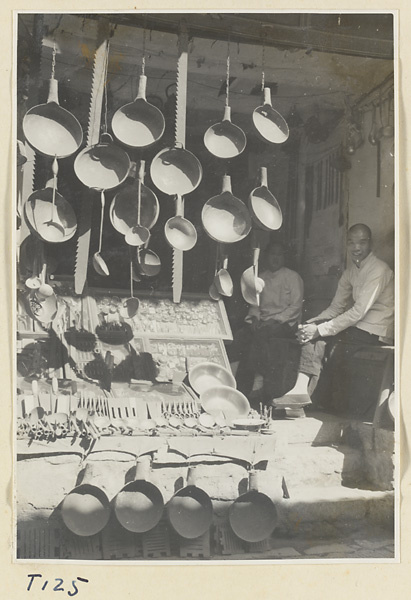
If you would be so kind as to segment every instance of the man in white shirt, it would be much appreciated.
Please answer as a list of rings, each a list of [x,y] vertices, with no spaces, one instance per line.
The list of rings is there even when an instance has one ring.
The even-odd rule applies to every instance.
[[[347,243],[352,262],[345,270],[339,282],[336,293],[329,307],[318,315],[299,327],[297,337],[302,346],[299,371],[296,384],[289,392],[280,398],[274,398],[273,403],[274,407],[298,408],[311,403],[310,397],[321,371],[327,340],[339,340],[353,343],[377,345],[393,343],[394,321],[394,279],[393,272],[386,263],[376,257],[372,252],[372,237],[370,228],[363,224],[356,224],[349,229]]]
[[[289,338],[294,339],[298,324],[301,320],[303,297],[303,283],[301,277],[294,271],[284,266],[285,259],[283,245],[277,242],[272,242],[265,250],[264,255],[266,268],[258,275],[264,282],[264,288],[260,296],[259,307],[251,306],[245,320],[247,325],[236,334],[232,345],[228,349],[231,365],[237,380],[238,389],[249,395],[252,387],[255,392],[263,387],[264,376],[271,366],[275,366],[278,358],[273,338]],[[281,348],[280,340],[277,347]]]

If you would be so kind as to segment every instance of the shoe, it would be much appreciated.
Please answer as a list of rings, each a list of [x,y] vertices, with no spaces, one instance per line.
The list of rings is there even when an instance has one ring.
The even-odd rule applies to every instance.
[[[307,394],[287,394],[279,398],[276,398],[271,401],[272,406],[276,408],[285,408],[296,409],[301,408],[308,405],[312,403],[310,396]]]

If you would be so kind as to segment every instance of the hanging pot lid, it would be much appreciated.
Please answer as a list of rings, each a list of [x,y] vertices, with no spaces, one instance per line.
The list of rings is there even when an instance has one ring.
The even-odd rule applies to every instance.
[[[251,218],[248,210],[245,204],[231,193],[231,176],[225,175],[223,179],[222,193],[209,199],[205,204],[202,210],[202,223],[207,234],[216,241],[224,243],[235,243],[245,238],[249,233],[251,229]]]

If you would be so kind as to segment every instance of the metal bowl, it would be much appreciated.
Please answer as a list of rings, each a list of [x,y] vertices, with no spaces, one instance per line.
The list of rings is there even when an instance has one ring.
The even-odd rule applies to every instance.
[[[201,362],[193,367],[188,374],[189,382],[192,388],[199,394],[201,394],[210,388],[221,385],[236,388],[236,381],[232,373],[227,369],[218,364],[211,362]]]
[[[222,385],[218,385],[205,390],[200,396],[200,401],[205,411],[210,414],[224,414],[225,418],[232,419],[248,415],[250,408],[248,400],[244,395],[236,389],[232,387]]]

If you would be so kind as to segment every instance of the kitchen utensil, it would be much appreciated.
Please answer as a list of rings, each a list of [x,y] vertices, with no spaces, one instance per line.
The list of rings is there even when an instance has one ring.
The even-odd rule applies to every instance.
[[[213,516],[213,510],[211,500],[207,493],[196,485],[196,467],[191,466],[188,470],[187,479],[187,485],[181,489],[172,497],[167,506],[167,513],[169,521],[175,531],[184,538],[191,539],[197,538],[204,534],[209,528],[212,522]]]
[[[226,84],[226,101],[223,120],[208,128],[204,136],[204,142],[207,149],[214,155],[220,158],[233,158],[242,153],[246,145],[246,137],[242,129],[231,122],[231,109],[229,105],[229,91],[230,79],[229,75],[230,61],[229,55],[227,58]]]
[[[231,297],[233,293],[233,282],[230,274],[227,269],[228,265],[228,256],[225,256],[224,258],[222,267],[218,271],[215,276],[214,281],[215,286],[219,294],[229,297]]]
[[[143,533],[148,531],[155,527],[159,522],[162,516],[164,509],[164,500],[161,492],[158,487],[149,481],[150,465],[150,461],[149,457],[143,457],[147,460],[141,458],[137,461],[135,469],[134,481],[127,484],[116,496],[113,503],[115,515],[122,526],[129,531],[136,533]]]
[[[181,251],[186,251],[190,250],[195,246],[197,239],[197,232],[193,224],[188,220],[182,216],[183,210],[183,200],[181,196],[177,194],[176,199],[176,216],[169,218],[165,225],[165,237],[170,246]]]
[[[161,262],[159,256],[153,251],[147,248],[140,250],[142,251],[137,250],[137,259],[135,263],[135,267],[140,274],[147,277],[153,277],[157,276],[161,269]]]
[[[255,109],[252,116],[254,125],[258,132],[262,137],[266,141],[277,144],[285,142],[289,136],[289,129],[284,117],[272,107],[271,96],[271,89],[268,87],[264,87],[264,95],[263,104]]]
[[[212,300],[217,301],[221,298],[221,295],[217,289],[216,284],[215,286],[214,280],[211,285],[209,287],[209,295]]]
[[[120,314],[125,318],[133,318],[137,314],[139,307],[140,302],[139,302],[138,298],[134,297],[133,292],[133,262],[130,258],[130,297],[123,301],[123,303],[120,309]]]
[[[99,245],[98,250],[93,256],[93,266],[95,270],[99,275],[104,276],[109,276],[109,271],[107,266],[104,260],[101,256],[102,243],[103,225],[104,219],[105,197],[104,191],[101,191],[101,215],[100,222]]]
[[[70,204],[56,189],[57,162],[53,160],[53,186],[35,191],[30,195],[24,205],[24,215],[29,229],[38,237],[44,241],[51,243],[58,243],[67,241],[73,237],[77,228],[77,223],[76,216]]]
[[[250,194],[248,200],[248,205],[252,218],[259,227],[265,230],[276,230],[280,228],[282,224],[282,211],[274,195],[268,190],[267,171],[267,167],[260,167],[260,186],[254,189]]]
[[[110,502],[104,490],[100,487],[93,484],[96,470],[92,463],[88,463],[84,470],[81,484],[72,489],[66,496],[63,501],[61,507],[61,512],[62,518],[67,528],[76,535],[83,536],[90,536],[99,533],[108,523],[110,516]]]
[[[188,373],[188,379],[190,384],[194,391],[200,394],[217,385],[222,385],[236,388],[236,380],[232,373],[227,369],[217,363],[209,362],[201,362],[191,368]]]
[[[113,117],[111,125],[115,137],[121,142],[128,146],[135,148],[141,148],[149,146],[159,140],[163,134],[165,127],[165,122],[163,114],[158,108],[146,101],[146,94],[147,78],[145,74],[145,50],[143,47],[143,56],[137,96],[133,102],[123,106],[116,111]],[[145,45],[145,30],[144,32],[144,47]]]
[[[255,470],[251,470],[249,474],[249,490],[237,498],[229,508],[228,516],[230,525],[234,533],[241,539],[250,543],[263,541],[271,535],[278,523],[278,517],[276,508],[272,500],[265,494],[258,491],[258,475]]]
[[[148,242],[150,236],[150,232],[148,228],[141,224],[141,177],[139,177],[137,183],[137,216],[136,221],[132,227],[128,229],[125,235],[125,242],[131,246],[141,246]]]
[[[113,227],[118,231],[124,235],[137,223],[138,202],[136,200],[140,191],[140,224],[150,230],[157,221],[159,214],[159,202],[157,197],[154,192],[144,185],[144,173],[145,161],[140,161],[140,166],[137,178],[135,178],[133,183],[122,188],[115,196],[110,207],[110,217]],[[136,167],[135,163],[132,163],[130,174],[135,174]]]
[[[252,306],[259,306],[260,295],[264,288],[265,283],[264,280],[258,277],[258,264],[260,249],[258,245],[257,236],[253,234],[253,262],[252,266],[246,269],[243,273],[240,279],[240,285],[242,294],[245,301]]]
[[[251,230],[251,218],[248,210],[244,203],[232,194],[231,187],[231,177],[226,174],[223,178],[222,193],[211,198],[207,201],[203,207],[201,216],[204,228],[207,234],[216,241],[224,243],[235,243],[245,238]]]
[[[200,395],[200,401],[203,408],[206,412],[212,415],[222,412],[224,413],[225,417],[231,420],[238,417],[247,416],[250,409],[249,403],[245,395],[233,387],[226,385],[219,384],[204,390]]]
[[[55,71],[56,49],[54,46],[53,53],[51,78],[49,81],[49,91],[47,103],[35,106],[28,110],[23,119],[22,125],[24,134],[29,144],[38,152],[44,155],[60,158],[68,157],[78,150],[83,140],[83,132],[80,123],[74,115],[59,105],[58,94],[58,81],[54,78]]]
[[[75,173],[79,180],[86,186],[92,189],[99,190],[108,190],[116,187],[125,181],[128,175],[130,167],[130,159],[127,153],[113,142],[112,136],[105,131],[101,136],[100,142],[92,146],[84,148],[77,156],[74,162],[74,167]]]
[[[169,195],[179,195],[184,196],[190,193],[196,189],[200,183],[202,178],[202,167],[197,157],[191,152],[184,148],[183,144],[176,142],[174,147],[162,149],[152,160],[150,170],[151,178],[154,184],[160,191]]]

